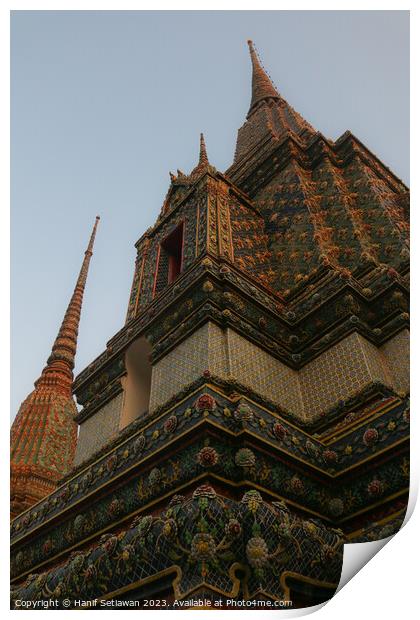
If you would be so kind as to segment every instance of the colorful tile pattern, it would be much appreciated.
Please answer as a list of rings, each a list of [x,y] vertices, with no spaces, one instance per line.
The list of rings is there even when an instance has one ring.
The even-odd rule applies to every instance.
[[[96,413],[81,424],[77,444],[76,453],[74,459],[74,465],[76,466],[80,463],[88,458],[117,434],[119,430],[121,411],[122,413],[123,396],[122,392],[111,400]]]
[[[402,344],[407,345],[407,338],[397,335],[381,350],[356,333],[351,334],[296,372],[259,347],[230,328],[224,331],[212,323],[207,323],[155,364],[153,371],[150,411],[163,404],[181,390],[190,384],[208,370],[214,375],[224,378],[230,377],[278,405],[282,409],[303,420],[315,419],[339,403],[357,394],[369,385],[376,383],[401,391],[401,377],[408,377],[395,363],[395,351],[401,351]]]

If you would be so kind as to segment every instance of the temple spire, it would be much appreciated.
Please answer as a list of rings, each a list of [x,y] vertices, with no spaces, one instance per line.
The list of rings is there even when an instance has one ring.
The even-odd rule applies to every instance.
[[[61,478],[72,468],[77,438],[77,425],[74,418],[77,413],[77,408],[72,394],[73,372],[77,343],[77,339],[83,296],[99,218],[97,217],[94,225],[75,287],[50,355],[40,377],[35,383],[35,388],[22,403],[12,426],[11,433],[11,513],[13,517],[38,501],[53,490]]]
[[[252,65],[252,94],[250,108],[248,114],[249,117],[254,108],[261,100],[270,98],[280,100],[280,96],[277,90],[274,86],[271,80],[263,68],[259,59],[252,41],[248,39],[248,44],[250,52]]]
[[[36,385],[49,375],[53,373],[57,381],[61,374],[66,385],[73,380],[73,372],[77,343],[78,330],[81,310],[90,261],[93,252],[93,248],[98,224],[100,217],[97,216],[93,228],[76,284],[74,291],[71,298],[50,355],[44,368],[41,376],[35,384]]]

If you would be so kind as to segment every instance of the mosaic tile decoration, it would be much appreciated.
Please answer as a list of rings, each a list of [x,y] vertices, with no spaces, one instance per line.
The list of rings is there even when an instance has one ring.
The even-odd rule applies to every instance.
[[[390,397],[375,398],[370,405],[349,413],[335,426],[319,437],[311,436],[282,418],[274,417],[272,412],[245,397],[229,399],[218,390],[205,385],[191,393],[155,419],[141,418],[131,425],[124,433],[108,444],[108,450],[98,452],[91,461],[76,469],[64,484],[29,513],[14,520],[11,530],[12,540],[42,525],[42,516],[50,517],[73,504],[82,500],[87,488],[92,491],[133,465],[139,457],[144,458],[160,449],[164,449],[174,436],[175,432],[184,432],[200,424],[203,420],[212,421],[234,433],[245,429],[306,464],[310,469],[316,467],[331,475],[336,474],[363,459],[398,443],[406,437],[410,422],[409,411],[409,400]],[[333,449],[334,459],[325,459],[325,451]]]
[[[123,400],[123,392],[121,392],[97,412],[81,424],[78,439],[74,463],[75,467],[87,458],[118,433]]]
[[[383,354],[387,361],[387,363],[393,378],[393,385],[397,392],[406,393],[409,391],[410,370],[409,366],[410,362],[410,351],[409,334],[408,330],[403,330],[381,347]]]
[[[256,345],[229,328],[225,332],[212,323],[208,323],[176,347],[153,367],[150,412],[160,405],[207,370],[223,378],[231,377],[302,419],[317,417],[334,405],[356,394],[370,384],[377,382],[401,391],[401,376],[405,378],[405,386],[407,392],[407,375],[401,370],[395,377],[394,372],[399,369],[394,357],[396,349],[402,357],[407,355],[407,350],[402,351],[407,342],[406,338],[398,335],[380,350],[356,333],[345,338],[298,371],[293,370]],[[399,365],[404,368],[405,362]]]
[[[280,362],[265,351],[228,328],[227,337],[229,352],[229,360],[230,374],[240,382],[273,401],[286,410],[292,410],[297,416],[303,416],[303,406],[300,390],[298,373]]]
[[[79,552],[62,568],[56,568],[40,576],[29,576],[23,585],[13,589],[12,599],[37,600],[49,599],[49,592],[70,599],[82,597],[90,601],[110,592],[115,593],[134,582],[154,576],[177,563],[179,578],[172,581],[177,598],[182,598],[202,587],[216,588],[221,595],[231,597],[239,581],[233,569],[237,566],[245,567],[243,587],[249,596],[257,596],[262,586],[267,596],[279,598],[285,595],[285,586],[280,583],[279,575],[285,564],[289,572],[299,572],[337,587],[340,575],[343,549],[342,534],[326,527],[320,522],[306,521],[290,512],[286,505],[280,502],[266,503],[257,491],[247,491],[239,501],[217,495],[211,486],[204,484],[195,489],[190,499],[177,495],[160,514],[138,517],[118,535],[108,534],[86,553]],[[329,562],[321,561],[327,547],[329,554]]]
[[[153,422],[142,420],[143,426],[64,484],[40,505],[14,521],[11,533],[14,544],[13,567],[14,576],[82,541],[99,527],[104,528],[178,486],[205,473],[218,475],[236,485],[258,485],[269,494],[276,494],[311,514],[345,523],[345,531],[352,532],[355,528],[347,519],[381,500],[406,491],[409,472],[407,456],[409,419],[408,402],[393,398],[378,399],[356,419],[349,415],[346,421],[348,433],[327,443],[310,436],[244,397],[233,402],[207,385]],[[176,453],[165,459],[170,443],[181,433],[192,432],[201,430],[193,442],[178,442]],[[380,458],[374,469],[363,467],[365,459],[374,459],[376,455]],[[85,495],[99,492],[99,501],[83,502]],[[45,531],[43,520],[58,517],[58,522]],[[135,466],[136,476],[120,477]],[[123,485],[114,487],[113,481],[118,474]],[[104,484],[115,490],[102,496]],[[26,536],[25,554],[18,550]],[[405,450],[401,451],[401,441],[405,441]],[[353,474],[346,476],[351,467]],[[217,434],[212,423],[217,424]]]
[[[150,404],[150,412],[162,404],[186,385],[202,375],[204,370],[209,370],[215,374],[226,377],[228,371],[225,344],[225,338],[222,330],[214,324],[209,322],[204,325],[156,364],[152,370],[152,380]]]

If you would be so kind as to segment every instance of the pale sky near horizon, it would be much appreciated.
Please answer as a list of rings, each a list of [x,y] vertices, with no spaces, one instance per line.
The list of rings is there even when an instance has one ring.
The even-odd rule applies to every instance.
[[[179,168],[188,173],[197,162],[199,133],[204,131],[210,162],[223,172],[232,162],[237,131],[244,121],[250,102],[251,70],[246,40],[252,38],[271,78],[287,101],[328,138],[336,139],[348,128],[404,182],[409,183],[409,11],[134,11],[14,11],[11,20],[11,352],[11,418],[32,388],[44,365],[68,304],[97,212],[101,217],[86,289],[79,334],[76,374],[95,358],[124,323],[135,260],[134,243],[156,219],[169,184],[169,171]]]

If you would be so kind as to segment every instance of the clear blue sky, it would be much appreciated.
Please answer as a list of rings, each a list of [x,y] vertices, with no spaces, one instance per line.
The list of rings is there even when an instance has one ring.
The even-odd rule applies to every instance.
[[[101,218],[86,291],[80,327],[76,372],[81,370],[104,349],[106,342],[124,323],[135,259],[134,243],[156,218],[169,184],[168,172],[179,168],[188,173],[197,161],[199,132],[204,130],[210,162],[223,172],[232,162],[237,130],[244,121],[250,99],[251,72],[246,39],[252,38],[273,81],[289,103],[326,136],[336,139],[348,128],[407,184],[409,171],[409,13],[392,11],[136,12],[22,11],[12,13],[11,67],[12,263],[12,418],[43,368],[71,294],[96,213]]]

